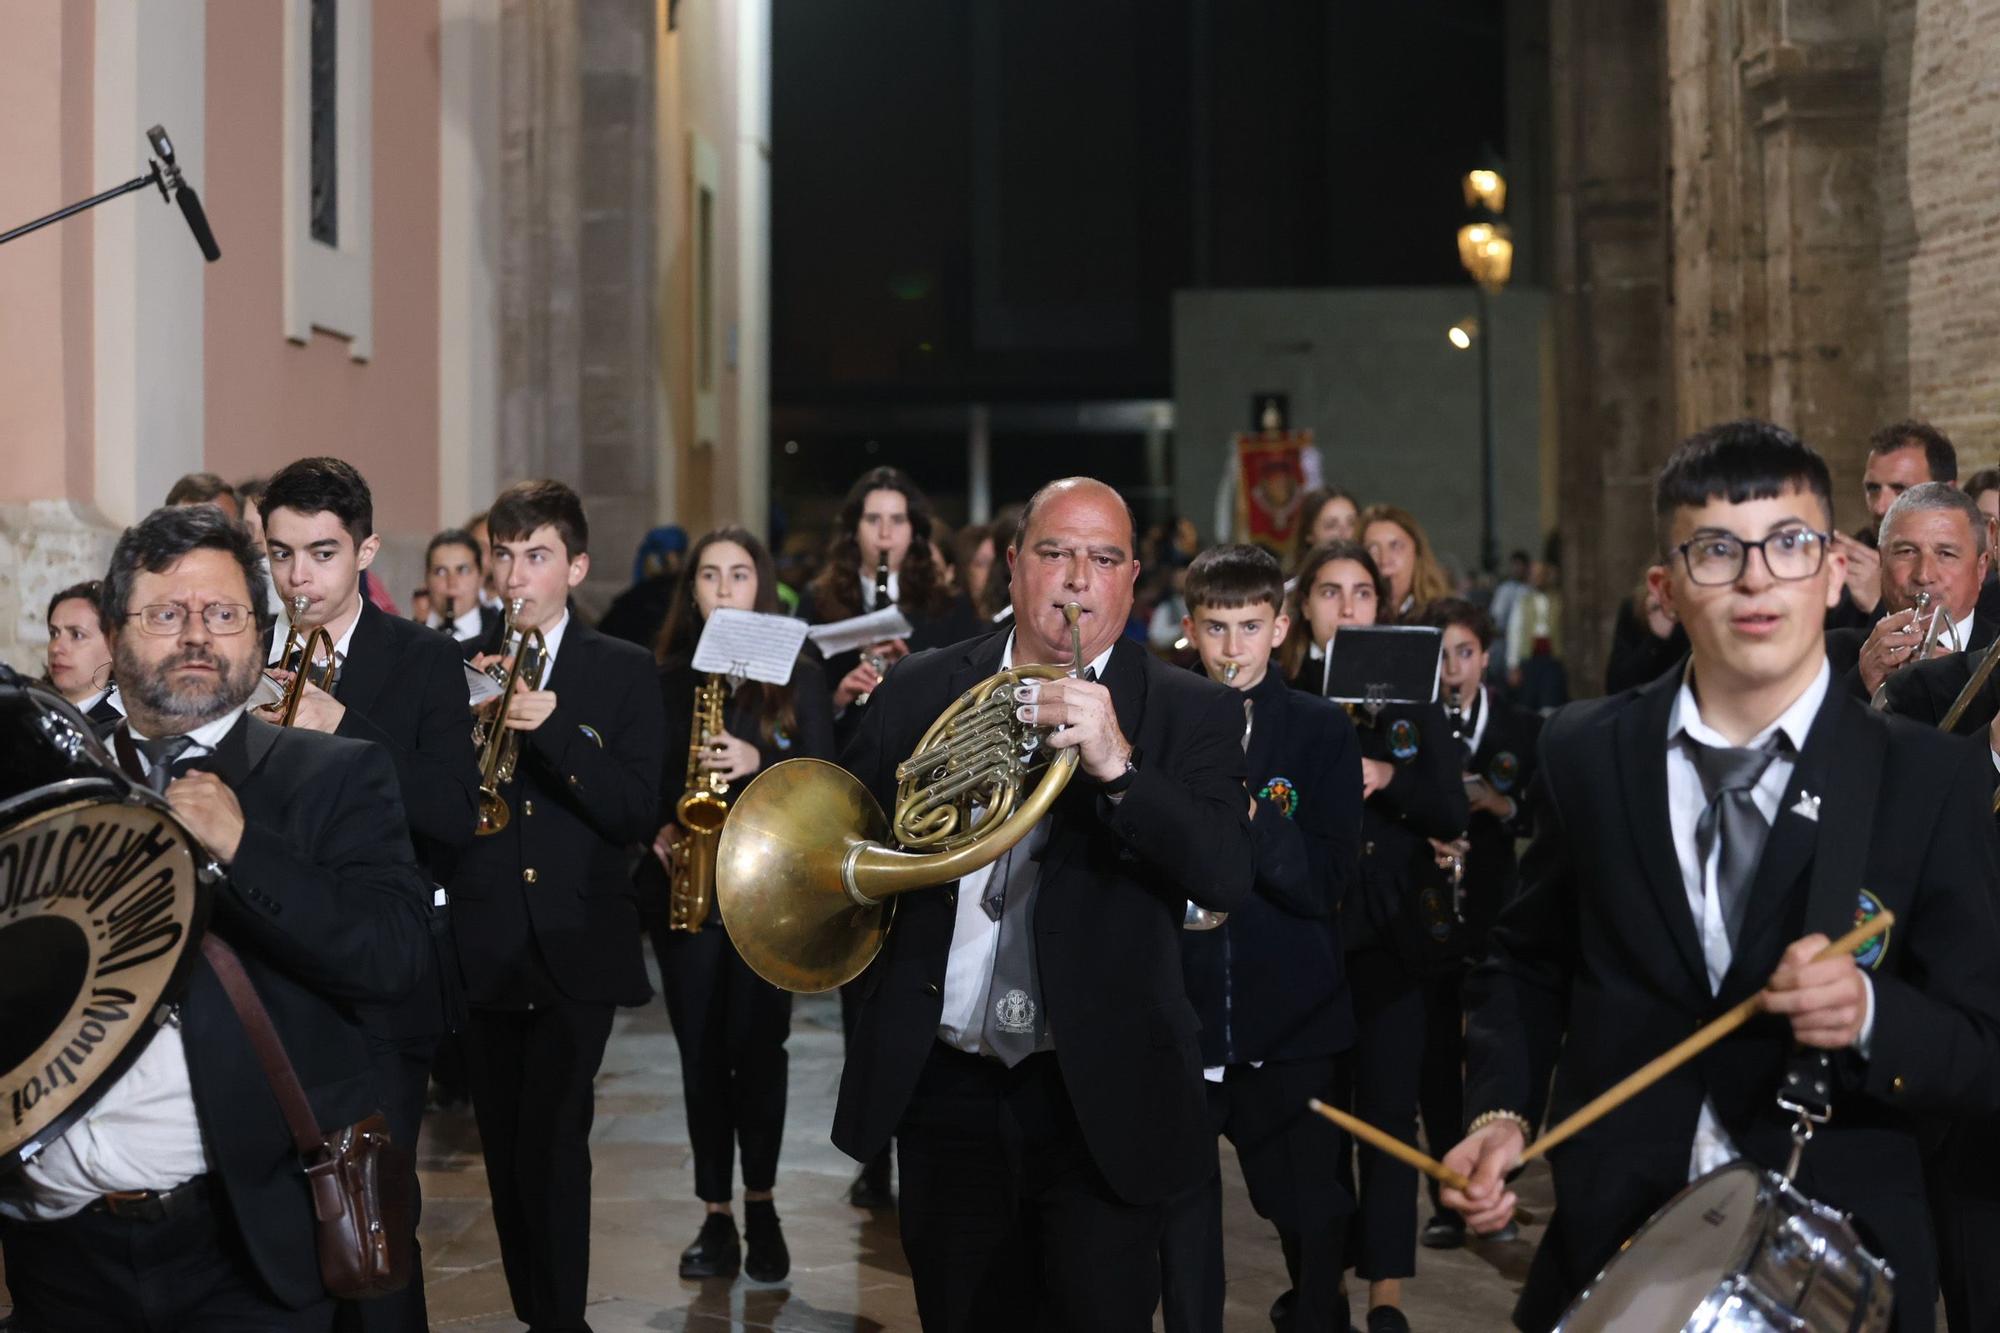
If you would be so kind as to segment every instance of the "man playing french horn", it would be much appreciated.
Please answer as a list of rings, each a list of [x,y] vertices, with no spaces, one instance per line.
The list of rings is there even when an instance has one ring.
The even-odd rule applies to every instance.
[[[1081,760],[1050,812],[999,858],[952,883],[907,895],[877,961],[861,979],[862,1004],[842,1082],[833,1140],[862,1161],[896,1136],[902,1236],[926,1330],[1072,1328],[1112,1332],[1148,1329],[1158,1296],[1157,1253],[1168,1199],[1208,1178],[1217,1157],[1204,1106],[1196,1017],[1184,994],[1178,947],[1186,901],[1227,912],[1248,897],[1254,868],[1244,795],[1243,700],[1233,691],[1158,661],[1124,637],[1138,571],[1130,511],[1115,490],[1087,478],[1051,482],[1031,499],[1008,559],[1012,568],[1012,630],[906,658],[886,675],[843,762],[887,809],[895,809],[897,770],[955,698],[1008,665],[1051,664],[1080,676],[1021,684],[1016,717]]]

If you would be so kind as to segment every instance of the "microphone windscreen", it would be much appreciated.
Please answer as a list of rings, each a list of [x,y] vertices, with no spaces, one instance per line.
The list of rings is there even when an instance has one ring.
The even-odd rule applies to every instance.
[[[220,258],[220,250],[197,195],[193,188],[183,183],[176,191],[177,202],[207,262],[214,262]]]

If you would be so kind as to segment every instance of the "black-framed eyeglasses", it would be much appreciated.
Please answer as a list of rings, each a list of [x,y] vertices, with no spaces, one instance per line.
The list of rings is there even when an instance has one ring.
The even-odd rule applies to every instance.
[[[1682,557],[1691,582],[1701,586],[1720,586],[1734,583],[1743,575],[1751,549],[1760,551],[1769,574],[1778,581],[1793,581],[1811,577],[1823,567],[1829,541],[1828,534],[1802,526],[1781,529],[1753,542],[1729,533],[1712,533],[1699,535],[1673,549]]]
[[[164,603],[149,605],[127,615],[127,619],[137,619],[145,633],[161,636],[179,634],[185,626],[191,609],[182,603]],[[201,618],[209,634],[221,637],[239,634],[249,627],[254,618],[250,607],[241,604],[216,602],[208,604],[201,609]]]

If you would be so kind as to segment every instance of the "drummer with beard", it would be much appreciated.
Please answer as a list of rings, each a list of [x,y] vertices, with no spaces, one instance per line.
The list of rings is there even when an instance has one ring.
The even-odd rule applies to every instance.
[[[410,846],[393,763],[373,744],[268,724],[246,714],[271,623],[262,573],[246,528],[210,505],[157,510],[119,539],[101,595],[128,717],[106,737],[123,765],[157,791],[227,873],[214,894],[208,930],[235,951],[297,1073],[318,1125],[328,1129],[357,1122],[382,1107],[354,1005],[399,1000],[427,968],[426,887]],[[189,1329],[328,1330],[335,1310],[321,1282],[313,1207],[296,1148],[245,1029],[205,957],[197,954],[184,994],[136,1060],[68,1131],[0,1185],[0,1239],[19,1324],[29,1329]]]
[[[1803,1195],[1851,1214],[1865,1244],[1895,1269],[1897,1329],[1932,1329],[1937,1271],[1924,1194],[1915,1117],[1981,1112],[2000,1099],[2000,935],[1991,898],[2000,860],[1990,817],[1991,769],[1981,749],[1877,712],[1833,684],[1820,631],[1825,610],[1839,600],[1845,559],[1830,543],[1831,493],[1825,462],[1786,430],[1741,420],[1698,433],[1674,451],[1655,482],[1660,561],[1648,578],[1691,639],[1690,666],[1639,689],[1561,710],[1542,731],[1535,839],[1522,864],[1522,889],[1491,931],[1487,958],[1468,978],[1468,1134],[1444,1159],[1471,1183],[1442,1197],[1482,1233],[1507,1224],[1516,1201],[1504,1178],[1518,1163],[1545,1105],[1559,1119],[1740,1001],[1758,999],[1756,1018],[1550,1152],[1557,1206],[1513,1315],[1520,1329],[1547,1329],[1647,1218],[1691,1181],[1739,1158],[1770,1171],[1786,1165],[1796,1118],[1777,1104],[1781,1089],[1827,1102],[1831,1115],[1805,1147],[1795,1183]],[[1830,938],[1887,909],[1896,924],[1858,954],[1815,960]],[[1551,1098],[1538,1071],[1555,1070]]]

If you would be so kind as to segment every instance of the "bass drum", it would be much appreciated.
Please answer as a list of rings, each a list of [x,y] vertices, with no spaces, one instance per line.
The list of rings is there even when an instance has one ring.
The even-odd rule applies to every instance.
[[[182,990],[206,916],[216,867],[156,795],[125,776],[78,712],[57,694],[0,666],[0,1176],[32,1158],[79,1119],[137,1058]]]
[[[1889,1328],[1893,1305],[1893,1276],[1887,1265],[1866,1251],[1843,1214],[1805,1198],[1783,1177],[1738,1161],[1698,1179],[1653,1215],[1569,1308],[1552,1333],[1872,1333]]]

